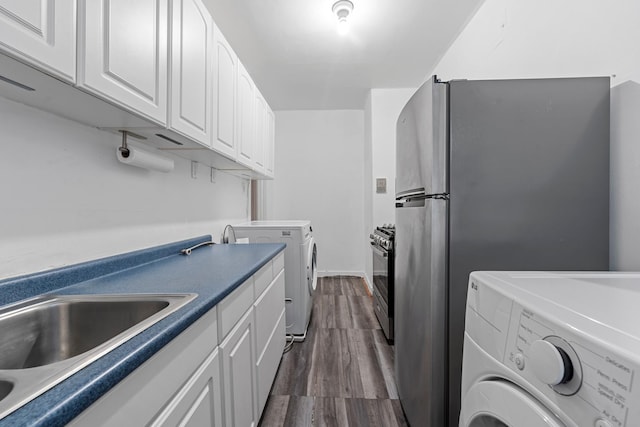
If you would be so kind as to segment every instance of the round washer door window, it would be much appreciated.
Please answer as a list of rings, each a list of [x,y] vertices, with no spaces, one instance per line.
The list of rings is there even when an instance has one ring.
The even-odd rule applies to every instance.
[[[540,402],[520,388],[509,382],[500,380],[480,382],[472,386],[463,399],[460,420],[460,427],[566,427],[553,413],[543,406]]]
[[[317,252],[316,245],[312,237],[309,242],[308,248],[307,261],[307,279],[309,292],[312,296],[317,286]]]

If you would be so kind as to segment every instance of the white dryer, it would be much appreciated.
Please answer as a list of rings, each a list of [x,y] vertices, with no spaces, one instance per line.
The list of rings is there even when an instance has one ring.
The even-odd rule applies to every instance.
[[[293,335],[295,341],[301,341],[305,339],[312,309],[312,299],[317,283],[317,249],[312,234],[312,229],[310,221],[255,221],[233,226],[236,238],[248,238],[250,243],[285,243],[287,246],[284,252],[285,274],[286,322],[287,334]]]
[[[622,273],[477,272],[470,274],[467,302],[462,381],[462,405],[459,427],[640,427],[640,382],[640,274]]]

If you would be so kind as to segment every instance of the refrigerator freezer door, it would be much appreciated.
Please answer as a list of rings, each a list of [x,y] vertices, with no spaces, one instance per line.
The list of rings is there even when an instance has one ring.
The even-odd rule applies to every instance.
[[[398,392],[405,413],[410,424],[416,426],[444,426],[446,402],[446,300],[447,214],[448,201],[442,199],[423,199],[424,207],[400,207],[396,209],[395,306],[395,369]]]
[[[447,134],[448,130],[446,101],[447,95],[447,84],[438,82],[435,76],[417,90],[400,114],[397,125],[396,149],[397,153],[396,187],[397,197],[408,192],[422,192],[426,194],[443,193],[448,193],[447,174]]]

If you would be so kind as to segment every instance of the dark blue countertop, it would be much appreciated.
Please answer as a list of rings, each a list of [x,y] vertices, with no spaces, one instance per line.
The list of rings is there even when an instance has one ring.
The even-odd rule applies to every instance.
[[[162,293],[198,293],[197,298],[84,368],[1,420],[0,426],[64,426],[203,315],[285,248],[284,244],[241,244],[205,246],[195,250],[188,257],[178,253],[182,249],[211,239],[209,235],[197,238],[26,276],[0,281],[0,306],[45,293],[76,295],[81,294]]]

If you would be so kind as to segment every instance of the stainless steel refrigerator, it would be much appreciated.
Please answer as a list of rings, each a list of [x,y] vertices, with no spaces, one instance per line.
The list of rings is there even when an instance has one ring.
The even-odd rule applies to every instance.
[[[415,427],[457,426],[460,407],[460,387],[466,294],[469,272],[476,270],[608,270],[609,252],[609,79],[605,77],[581,78],[439,82],[434,76],[414,94],[400,114],[397,125],[395,311],[395,367],[398,390],[403,409],[410,424]]]

